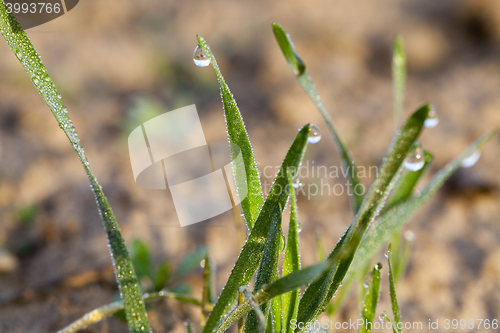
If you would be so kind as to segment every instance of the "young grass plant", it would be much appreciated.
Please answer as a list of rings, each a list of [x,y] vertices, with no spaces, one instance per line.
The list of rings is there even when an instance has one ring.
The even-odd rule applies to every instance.
[[[465,152],[439,172],[417,196],[412,193],[424,170],[410,171],[405,167],[406,158],[417,149],[418,140],[430,111],[429,105],[424,105],[417,109],[397,131],[381,164],[380,170],[365,196],[358,194],[355,187],[361,183],[354,172],[348,172],[348,181],[353,190],[352,207],[355,216],[347,230],[326,258],[309,267],[301,268],[299,246],[299,233],[300,223],[297,218],[297,205],[293,181],[308,144],[312,125],[307,124],[300,128],[289,149],[268,195],[264,198],[255,159],[241,114],[206,41],[198,35],[198,56],[205,56],[214,69],[220,86],[229,142],[238,146],[242,152],[245,170],[235,167],[234,174],[238,191],[248,190],[248,194],[240,205],[250,232],[226,283],[216,302],[214,295],[214,264],[206,250],[186,261],[179,268],[204,261],[202,301],[162,289],[168,278],[168,266],[163,265],[153,274],[147,248],[138,243],[134,245],[134,262],[130,259],[114,215],[88,164],[75,131],[53,83],[29,39],[12,14],[8,14],[4,2],[0,0],[0,31],[49,107],[73,146],[88,175],[108,237],[122,300],[99,308],[89,313],[60,332],[71,333],[124,309],[130,332],[150,332],[144,302],[169,297],[199,307],[202,313],[200,326],[203,333],[223,332],[237,322],[241,333],[263,331],[275,333],[303,332],[326,308],[343,281],[349,284],[361,274],[373,256],[411,217],[461,164],[471,154],[479,149],[494,134],[490,131],[472,144]],[[336,129],[311,79],[290,38],[278,24],[274,23],[273,29],[277,42],[297,79],[323,116],[341,156],[347,170],[357,169],[351,155]],[[373,322],[380,288],[380,268],[378,264],[372,271],[370,284],[364,300],[363,318]],[[400,322],[399,309],[396,302],[391,257],[389,257],[390,291],[396,323]],[[154,280],[154,293],[141,295],[136,271],[140,276]],[[282,231],[282,213],[289,199],[291,209],[286,248]],[[395,103],[402,109],[402,83],[397,85],[400,102]],[[395,71],[401,76],[405,68],[398,65]],[[280,270],[280,253],[285,250],[284,259]],[[425,165],[431,162],[431,155],[426,153]],[[299,287],[307,287],[305,292],[299,297]],[[187,333],[193,331],[191,324],[186,324]],[[252,293],[248,287],[255,276]]]

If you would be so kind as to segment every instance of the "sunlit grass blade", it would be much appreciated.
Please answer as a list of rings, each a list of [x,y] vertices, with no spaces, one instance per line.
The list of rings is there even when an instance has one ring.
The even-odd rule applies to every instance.
[[[375,253],[389,240],[391,236],[401,228],[416,212],[427,201],[461,165],[462,161],[481,148],[497,131],[490,131],[480,137],[473,143],[461,154],[437,173],[423,189],[419,193],[397,204],[391,209],[384,212],[378,219],[373,228],[368,231],[359,247],[349,271],[348,275],[355,274],[365,263],[367,258],[372,258]]]
[[[369,333],[372,331],[373,323],[379,298],[380,290],[380,271],[382,267],[381,263],[377,263],[373,269],[371,273],[370,281],[367,288],[364,299],[362,312],[361,313],[361,318],[363,322],[359,330],[360,333]]]
[[[277,42],[299,83],[315,105],[323,117],[329,129],[331,135],[337,147],[338,151],[341,156],[343,165],[346,171],[347,179],[351,187],[351,192],[353,195],[351,199],[351,204],[355,215],[356,214],[365,196],[359,191],[358,184],[362,185],[357,175],[357,170],[356,165],[350,153],[335,127],[333,122],[320,97],[311,78],[307,72],[306,67],[296,51],[293,43],[290,37],[278,23],[272,24],[274,34]]]
[[[403,39],[399,36],[395,38],[393,47],[392,62],[392,74],[394,101],[394,113],[395,127],[398,128],[401,122],[402,118],[404,104],[405,92],[406,66],[406,56],[404,50]]]
[[[389,247],[387,255],[388,259],[389,277],[389,286],[391,302],[394,318],[395,330],[399,333],[402,331],[398,326],[398,325],[401,321],[401,317],[398,303],[396,295],[394,275],[393,276],[392,263],[392,256],[391,245],[389,245]]]
[[[296,271],[300,270],[301,265],[300,261],[299,240],[299,224],[295,191],[293,185],[292,174],[289,173],[290,209],[290,217],[286,248],[285,252],[282,273],[282,277]],[[282,333],[292,333],[293,330],[290,325],[291,320],[296,319],[298,307],[299,290],[294,290],[288,293],[287,293],[282,296],[282,308],[283,318]]]
[[[412,195],[415,188],[419,180],[428,168],[432,162],[432,155],[428,152],[424,150],[424,166],[420,169],[416,171],[411,171],[405,168],[402,172],[389,197],[386,204],[385,209],[389,209],[395,204],[403,200],[408,198]]]
[[[282,235],[281,231],[282,209],[279,205],[276,205],[271,222],[271,226],[267,237],[265,246],[262,254],[262,258],[257,273],[254,286],[254,293],[259,290],[265,285],[270,283],[278,279],[278,267],[280,244]],[[256,312],[252,310],[249,314],[246,321],[244,332],[251,333],[258,329],[259,325],[259,319]],[[269,318],[271,326],[281,324],[281,320],[277,323],[275,322],[273,312],[268,309],[271,304],[265,303],[260,306],[262,313],[269,313]],[[275,309],[278,310],[281,317],[281,309]]]
[[[114,214],[102,190],[90,168],[89,164],[75,129],[60,98],[57,90],[53,82],[33,45],[13,14],[8,12],[4,2],[0,0],[0,31],[7,43],[18,59],[34,85],[55,117],[60,127],[68,138],[83,166],[86,172],[102,219],[109,243],[116,276],[125,308],[128,325],[131,332],[150,332],[149,325],[144,304],[142,299],[137,277]]]
[[[233,170],[238,193],[243,193],[247,192],[247,196],[241,201],[241,205],[246,221],[248,228],[252,229],[263,203],[263,194],[256,162],[251,145],[242,117],[235,100],[220,71],[216,61],[207,43],[201,36],[197,36],[199,45],[208,57],[216,73],[220,88],[224,108],[227,131],[229,142],[236,145],[241,151],[244,163],[244,170],[241,171],[239,163],[233,163]],[[236,157],[233,145],[231,145],[231,153],[234,160]]]
[[[86,314],[63,329],[58,331],[57,333],[73,333],[83,329],[90,325],[97,323],[123,309],[123,301],[117,301],[100,307],[93,310]],[[201,307],[201,301],[182,295],[181,295],[165,290],[157,292],[143,295],[143,300],[148,303],[164,299],[173,299],[188,304]]]
[[[204,261],[203,283],[202,296],[202,305],[200,323],[201,321],[201,327],[204,327],[205,321],[209,314],[208,306],[215,302],[215,264],[207,250]]]
[[[247,241],[243,247],[224,288],[211,314],[203,331],[204,333],[213,332],[222,317],[230,308],[235,302],[237,295],[237,291],[240,286],[247,285],[254,274],[260,262],[266,239],[269,233],[271,226],[271,220],[274,210],[278,204],[281,208],[285,206],[289,193],[285,190],[288,186],[288,179],[287,172],[290,170],[297,170],[303,157],[307,145],[307,141],[310,131],[310,125],[306,125],[301,128],[289,149],[257,219],[255,225],[252,229]]]
[[[404,160],[423,128],[423,123],[428,116],[430,106],[424,105],[413,113],[402,128],[395,135],[380,169],[377,177],[372,184],[358,213],[346,232],[330,254],[329,257],[337,256],[342,253],[341,259],[332,270],[310,285],[306,290],[299,303],[298,322],[307,323],[314,319],[325,309],[344,278],[365,232],[371,223],[377,216],[384,205],[391,190],[396,182]]]

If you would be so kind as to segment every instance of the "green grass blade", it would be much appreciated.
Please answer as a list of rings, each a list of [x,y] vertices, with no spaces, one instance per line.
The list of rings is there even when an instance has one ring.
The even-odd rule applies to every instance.
[[[393,45],[392,66],[393,93],[394,95],[394,115],[395,125],[397,129],[401,123],[402,117],[404,104],[405,90],[406,66],[406,56],[404,51],[403,40],[399,35],[395,40]]]
[[[254,293],[259,290],[265,285],[271,283],[279,278],[278,273],[279,250],[281,238],[281,222],[282,218],[281,214],[282,210],[280,206],[276,205],[271,222],[270,230],[266,240],[266,242],[257,274],[254,286]],[[253,310],[248,316],[245,325],[244,332],[249,333],[255,332],[259,326],[259,319]],[[269,313],[269,303],[265,303],[260,306],[263,313]],[[271,312],[269,318],[271,326],[274,326],[282,322],[276,323]],[[281,315],[281,308],[279,312]]]
[[[202,294],[202,311],[200,320],[201,322],[201,327],[204,327],[205,321],[209,314],[208,306],[214,303],[215,299],[215,263],[210,255],[207,250],[204,261],[203,283]]]
[[[3,1],[0,1],[0,31],[9,46],[16,56],[56,119],[60,127],[68,138],[79,158],[86,172],[97,203],[99,213],[102,219],[110,247],[111,254],[120,291],[124,304],[130,332],[150,332],[149,325],[136,274],[123,239],[114,214],[101,188],[91,170],[75,129],[63,105],[53,82],[33,45],[13,14],[9,14]]]
[[[315,105],[323,117],[329,129],[331,135],[337,147],[337,149],[342,158],[342,162],[347,174],[347,180],[352,188],[350,192],[354,194],[351,199],[351,205],[355,215],[364,200],[364,195],[357,190],[357,185],[361,183],[357,175],[357,170],[356,165],[350,153],[335,127],[333,122],[317,91],[313,82],[307,71],[303,62],[296,51],[293,43],[290,37],[279,24],[274,22],[272,25],[274,34],[277,42],[299,83]]]
[[[188,333],[193,333],[192,327],[190,323],[191,322],[186,322],[185,324],[187,332]]]
[[[57,333],[73,333],[83,329],[90,325],[97,323],[123,309],[123,301],[118,301],[97,308],[89,312],[63,329],[58,331]],[[196,306],[201,306],[201,302],[198,300],[182,295],[181,295],[164,290],[163,291],[142,295],[144,302],[149,303],[163,299],[173,299],[188,304]]]
[[[290,219],[287,240],[287,244],[283,264],[282,275],[285,276],[293,272],[300,270],[301,265],[300,261],[299,240],[299,222],[297,218],[297,207],[295,191],[293,185],[292,175],[289,174],[290,207]],[[294,290],[287,293],[282,296],[282,306],[283,319],[282,332],[287,333],[292,333],[293,330],[290,325],[291,320],[296,319],[298,307],[299,290]]]
[[[360,328],[359,333],[370,333],[372,330],[373,320],[374,320],[380,292],[380,271],[383,266],[379,263],[375,265],[375,266],[371,273],[371,277],[366,292],[363,304],[363,309],[361,313],[361,317],[363,321],[363,324]]]
[[[392,265],[392,256],[391,245],[389,245],[389,249],[387,255],[388,259],[389,273],[389,284],[391,303],[392,308],[394,317],[395,330],[399,333],[403,331],[396,326],[401,322],[401,317],[398,303],[396,295],[394,275],[393,276]]]
[[[326,256],[326,254],[324,248],[323,235],[321,231],[317,229],[315,237],[316,244],[316,253],[317,261],[319,262],[324,260]]]
[[[401,228],[444,183],[461,165],[462,161],[469,156],[475,151],[480,149],[495,133],[495,131],[490,131],[483,135],[468,147],[464,152],[438,172],[426,186],[422,190],[418,196],[413,196],[396,205],[391,209],[383,213],[378,219],[376,224],[367,233],[362,243],[359,247],[349,271],[348,276],[354,274],[362,268],[365,263],[367,258],[372,258],[375,253],[389,240],[391,236]]]
[[[410,197],[412,195],[416,185],[419,180],[428,168],[432,162],[432,155],[428,152],[424,150],[424,159],[425,163],[423,167],[417,171],[411,171],[407,169],[403,170],[388,199],[385,208],[387,210],[391,208],[395,204]]]
[[[142,281],[143,278],[147,277],[153,280],[152,263],[151,253],[148,245],[139,239],[135,239],[132,244],[130,252],[130,256],[137,275],[139,281]]]
[[[159,291],[164,288],[168,280],[170,273],[170,269],[169,264],[165,262],[159,265],[154,282],[154,289],[155,291]]]
[[[251,230],[263,204],[263,195],[257,166],[250,141],[248,137],[242,117],[235,100],[220,71],[216,61],[208,45],[201,36],[197,36],[199,45],[203,49],[210,60],[213,67],[216,73],[220,88],[225,115],[226,124],[229,142],[236,145],[240,148],[244,163],[244,170],[241,170],[238,163],[233,163],[233,170],[236,182],[238,193],[244,193],[247,188],[247,196],[241,201],[241,205],[248,228]],[[231,144],[231,152],[234,160],[235,152]]]
[[[288,187],[288,171],[293,170],[297,170],[303,157],[307,145],[307,141],[310,131],[310,125],[306,125],[300,129],[285,158],[257,219],[255,225],[252,229],[247,241],[243,247],[233,269],[223,290],[211,314],[203,331],[204,333],[213,332],[222,317],[230,308],[236,300],[238,288],[247,284],[254,274],[260,262],[266,239],[271,226],[271,220],[272,214],[277,205],[284,207],[288,198],[288,191],[284,190]]]
[[[424,105],[413,113],[401,130],[397,132],[389,148],[378,175],[370,188],[358,213],[346,232],[330,254],[329,258],[342,254],[341,259],[334,268],[310,285],[306,290],[299,303],[299,309],[298,318],[299,322],[307,323],[314,319],[325,309],[344,278],[365,232],[371,223],[377,216],[384,205],[391,190],[396,182],[404,160],[423,128],[423,123],[429,114],[429,105]]]

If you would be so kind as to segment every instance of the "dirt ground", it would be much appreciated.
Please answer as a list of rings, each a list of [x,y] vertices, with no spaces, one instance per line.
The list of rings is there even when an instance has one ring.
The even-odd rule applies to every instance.
[[[396,34],[404,37],[408,63],[408,74],[405,116],[425,101],[433,103],[439,112],[440,125],[424,131],[421,142],[436,157],[428,175],[435,173],[483,133],[500,125],[500,1],[487,1],[334,1],[330,0],[292,1],[111,1],[86,0],[63,17],[27,31],[60,92],[77,129],[91,165],[111,203],[128,244],[137,237],[151,245],[156,263],[166,260],[174,267],[182,255],[207,244],[218,265],[218,288],[224,284],[240,249],[231,211],[208,221],[181,229],[168,191],[140,189],[133,180],[126,139],[131,129],[140,124],[139,112],[149,100],[162,106],[165,111],[196,103],[207,141],[225,141],[225,126],[216,78],[211,67],[197,68],[191,60],[198,33],[208,41],[241,110],[264,181],[272,180],[265,167],[278,167],[298,128],[309,121],[320,126],[324,139],[309,147],[304,164],[339,167],[340,161],[321,117],[293,77],[272,35],[271,21],[279,22],[291,35],[331,115],[360,166],[378,166],[394,132],[391,73],[391,45]],[[55,332],[92,309],[112,301],[117,291],[104,233],[85,174],[69,143],[6,43],[0,41],[0,333],[32,333]],[[416,234],[407,272],[398,287],[403,321],[422,322],[450,319],[500,319],[500,156],[500,136],[496,135],[485,147],[480,161],[471,168],[460,170],[404,228]],[[352,219],[346,195],[299,196],[303,266],[315,263],[314,240],[317,229],[324,235],[325,250],[330,250]],[[162,301],[148,312],[154,332],[185,332],[184,321],[199,318],[196,311],[172,301]],[[87,328],[84,332],[127,332],[126,326],[114,318]],[[359,319],[353,293],[347,307],[335,317],[339,322]],[[188,276],[195,298],[200,296],[201,269]],[[305,177],[303,186],[324,181],[331,185],[342,183],[342,179]],[[383,285],[380,309],[390,311],[387,285]],[[492,332],[484,329],[473,329],[466,332]],[[368,187],[370,175],[362,180]]]

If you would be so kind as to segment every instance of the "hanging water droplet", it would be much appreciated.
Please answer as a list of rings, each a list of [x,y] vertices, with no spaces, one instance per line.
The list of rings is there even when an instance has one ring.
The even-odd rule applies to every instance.
[[[391,255],[391,250],[389,249],[385,252],[384,256],[387,258],[389,258],[390,253]]]
[[[430,110],[428,116],[428,117],[424,122],[424,126],[427,128],[432,128],[438,125],[439,121],[439,120],[436,109],[433,105],[430,106]]]
[[[307,138],[308,142],[313,144],[319,142],[321,139],[321,133],[319,127],[313,124],[310,124],[310,131],[308,139]]]
[[[301,178],[296,175],[292,178],[293,182],[292,184],[293,188],[297,189],[301,187],[303,185],[301,179]]]
[[[479,150],[475,150],[474,152],[463,160],[461,164],[462,167],[467,168],[472,167],[479,159],[481,155],[481,153]]]
[[[363,285],[366,290],[369,286],[371,279],[371,273],[372,272],[368,273],[365,277],[363,284]]]
[[[379,319],[381,322],[385,322],[387,318],[387,316],[386,311],[384,311],[380,314]]]
[[[297,233],[300,233],[302,231],[303,227],[302,223],[298,220],[297,221]]]
[[[280,231],[280,236],[279,251],[280,253],[284,251],[286,246],[286,242],[284,234],[281,232]]]
[[[409,154],[403,163],[406,169],[410,170],[411,171],[417,171],[421,169],[424,165],[425,164],[424,153],[422,148],[420,144],[419,144],[417,148],[411,153]]]
[[[198,66],[201,67],[205,67],[209,65],[210,64],[210,60],[203,49],[203,48],[198,45],[197,46],[194,51],[193,58],[194,63]]]
[[[382,268],[382,262],[381,264],[380,262],[376,264],[374,268],[376,269],[374,270],[381,270]]]
[[[411,242],[415,241],[416,237],[414,233],[412,231],[408,230],[404,233],[404,237],[406,241]]]

